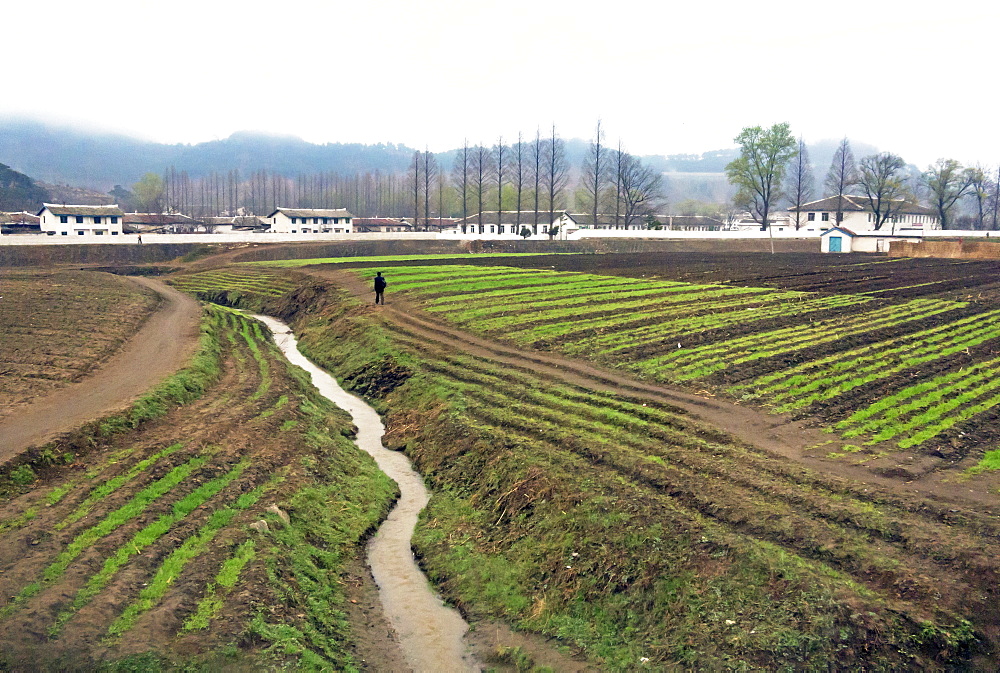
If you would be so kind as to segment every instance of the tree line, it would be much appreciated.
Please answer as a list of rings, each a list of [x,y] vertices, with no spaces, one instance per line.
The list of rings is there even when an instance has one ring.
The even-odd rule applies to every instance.
[[[837,147],[823,184],[826,195],[835,199],[835,222],[843,221],[844,196],[861,196],[872,216],[873,229],[878,230],[895,219],[908,207],[925,204],[936,212],[943,229],[952,228],[956,224],[973,229],[997,229],[1000,222],[1000,167],[995,173],[979,165],[966,167],[953,159],[939,159],[924,171],[915,171],[899,156],[890,152],[876,152],[856,161],[848,139],[844,138]],[[740,146],[740,156],[726,166],[727,178],[738,188],[734,204],[747,210],[764,232],[774,210],[784,204],[795,212],[795,229],[801,228],[801,207],[816,197],[816,183],[805,142],[794,138],[787,122],[765,128],[759,126],[744,128],[734,141]],[[956,209],[963,201],[970,212],[953,218]]]
[[[482,227],[484,211],[511,211],[518,226],[552,222],[555,212],[568,208],[590,213],[610,226],[626,226],[645,221],[662,203],[660,174],[624,149],[620,140],[615,148],[607,147],[603,123],[598,121],[586,158],[578,168],[569,165],[564,142],[555,125],[527,140],[521,133],[513,143],[501,137],[492,145],[463,143],[450,166],[440,166],[435,153],[415,150],[407,172],[318,173],[289,176],[264,170],[243,174],[238,170],[210,173],[196,178],[171,166],[162,175],[147,173],[129,190],[118,186],[111,194],[127,208],[147,212],[178,212],[197,218],[241,214],[267,215],[277,208],[346,208],[358,217],[408,217],[421,229],[441,217],[471,218]]]

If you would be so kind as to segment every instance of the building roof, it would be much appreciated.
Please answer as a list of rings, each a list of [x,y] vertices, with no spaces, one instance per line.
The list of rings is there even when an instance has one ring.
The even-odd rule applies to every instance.
[[[123,218],[123,224],[140,225],[159,226],[175,224],[196,224],[199,222],[192,218],[182,214],[154,213],[124,213]]]
[[[662,224],[668,224],[674,226],[726,226],[722,220],[709,216],[689,215],[656,215],[655,219]]]
[[[523,210],[521,211],[499,211],[499,218],[498,211],[482,211],[483,221],[484,224],[517,224],[518,220],[518,212],[520,212],[520,221],[521,225],[534,223],[535,210]],[[454,220],[454,224],[460,226],[463,224],[479,224],[479,213],[468,216],[463,220],[461,218]],[[538,210],[539,222],[540,224],[548,219],[549,210]],[[566,212],[560,209],[553,211],[556,217]],[[436,222],[436,217],[431,219]]]
[[[39,217],[26,212],[0,212],[0,223],[7,224],[22,224],[37,225],[41,222]]]
[[[124,216],[123,212],[117,204],[97,206],[89,205],[62,205],[43,203],[43,208],[38,211],[37,215],[41,215],[42,212],[47,209],[54,215],[92,216]]]
[[[361,226],[400,226],[413,227],[411,223],[399,218],[353,218],[353,224]]]
[[[919,234],[895,234],[882,230],[863,231],[857,232],[842,226],[838,226],[822,232],[820,236],[827,236],[833,233],[841,233],[853,237],[873,237],[887,239],[915,239],[920,240],[924,237]]]
[[[322,218],[339,217],[346,217],[353,218],[354,216],[346,209],[301,209],[283,208],[279,207],[272,212],[268,217],[272,218],[280,212],[289,217],[294,217],[313,218],[318,217]]]
[[[803,204],[800,208],[790,207],[788,211],[808,212],[806,211],[819,212],[823,211],[832,212],[837,212],[837,196],[830,196],[822,199]],[[842,198],[841,210],[845,212],[864,212],[870,209],[867,198],[863,196],[845,194]],[[915,204],[903,202],[903,206],[898,214],[914,214],[936,216],[937,212],[933,209]]]

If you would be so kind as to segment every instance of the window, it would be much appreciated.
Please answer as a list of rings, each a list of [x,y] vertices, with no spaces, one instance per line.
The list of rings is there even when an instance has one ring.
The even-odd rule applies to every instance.
[[[69,234],[68,233],[67,231],[64,231],[60,233],[65,236]]]
[[[824,213],[821,214],[821,217],[822,221],[829,221],[829,213],[824,212]]]
[[[77,231],[78,235],[84,235],[84,231],[83,230],[79,230]]]
[[[84,221],[84,217],[82,216],[76,216],[76,223],[81,223],[81,225]]]
[[[118,217],[116,216],[110,216],[110,223],[113,224],[117,224],[118,222]]]
[[[105,232],[105,230],[95,230],[94,234],[95,233],[97,235],[103,235]]]
[[[815,221],[815,213],[811,212],[807,214],[807,221],[811,221],[809,222]]]
[[[329,219],[331,218],[324,217],[323,220],[323,224],[326,225],[330,224]]]
[[[115,236],[113,235],[118,235],[119,232],[115,231],[113,231],[112,230],[111,235]]]
[[[64,215],[60,215],[62,216],[59,216],[60,223],[64,224],[68,223],[68,216]]]
[[[94,223],[97,224],[101,224],[101,222],[102,218],[99,216],[95,216],[94,219]]]

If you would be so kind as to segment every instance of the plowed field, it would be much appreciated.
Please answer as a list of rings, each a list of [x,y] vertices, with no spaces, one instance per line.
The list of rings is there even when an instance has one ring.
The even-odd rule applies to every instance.
[[[134,333],[159,302],[154,292],[113,275],[86,271],[52,270],[7,270],[0,278],[0,380],[0,417],[12,413],[16,407],[85,376],[117,350]]]

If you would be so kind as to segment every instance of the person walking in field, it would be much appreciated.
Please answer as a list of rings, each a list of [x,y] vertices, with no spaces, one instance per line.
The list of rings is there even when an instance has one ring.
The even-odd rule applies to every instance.
[[[374,279],[375,304],[384,304],[384,292],[387,285],[387,282],[380,272],[377,272],[376,276]]]

